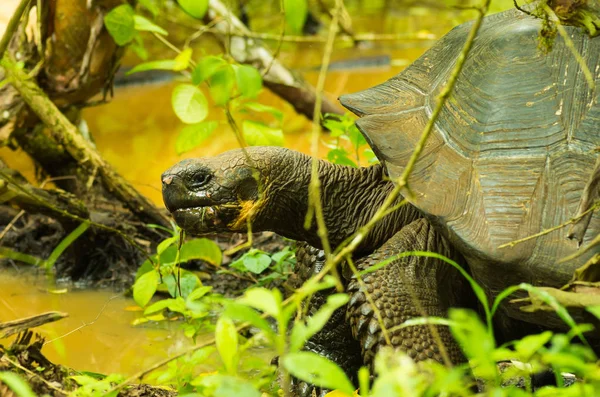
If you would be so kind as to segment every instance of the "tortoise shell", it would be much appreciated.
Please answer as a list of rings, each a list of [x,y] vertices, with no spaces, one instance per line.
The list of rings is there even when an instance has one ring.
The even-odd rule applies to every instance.
[[[574,270],[600,249],[565,264],[557,261],[578,250],[578,243],[567,238],[567,227],[509,248],[498,248],[503,244],[526,237],[568,221],[575,216],[582,193],[594,166],[600,145],[600,38],[591,39],[575,28],[566,27],[568,34],[596,80],[596,89],[593,93],[578,62],[560,36],[556,38],[552,51],[546,54],[537,49],[541,21],[514,10],[486,17],[454,88],[451,98],[446,102],[409,180],[409,187],[414,195],[408,199],[427,214],[463,253],[478,281],[495,294],[512,283],[527,282],[540,285],[561,286],[571,278]],[[455,28],[404,71],[381,85],[340,98],[344,105],[361,117],[357,125],[381,161],[385,163],[391,178],[396,179],[401,175],[435,106],[439,94],[452,71],[473,24],[467,23]],[[600,217],[595,214],[584,237],[584,244],[600,233]]]

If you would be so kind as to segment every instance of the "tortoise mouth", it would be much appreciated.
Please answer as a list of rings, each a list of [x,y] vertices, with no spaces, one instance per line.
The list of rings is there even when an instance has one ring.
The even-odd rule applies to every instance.
[[[191,206],[178,208],[171,212],[176,223],[185,231],[192,234],[204,234],[216,232],[232,231],[228,225],[234,221],[239,211],[239,207],[234,205],[210,205],[206,206]]]

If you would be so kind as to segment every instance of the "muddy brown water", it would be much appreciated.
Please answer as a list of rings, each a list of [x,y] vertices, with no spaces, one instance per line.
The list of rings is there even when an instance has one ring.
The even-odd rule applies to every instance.
[[[0,272],[0,321],[20,318],[52,310],[68,312],[69,318],[39,328],[39,332],[49,340],[43,351],[51,361],[75,368],[94,372],[132,374],[166,357],[177,353],[191,344],[180,331],[178,323],[152,324],[134,327],[130,323],[142,314],[135,309],[134,301],[110,290],[78,290],[72,286],[55,286],[42,274],[21,270]],[[217,108],[211,109],[209,117],[220,122],[220,126],[209,140],[194,151],[178,156],[175,151],[175,143],[178,133],[183,126],[171,109],[171,93],[177,81],[117,89],[111,103],[84,110],[83,114],[100,152],[116,169],[158,205],[162,205],[159,174],[176,162],[186,157],[209,156],[237,147],[236,141],[226,122],[222,111]],[[382,82],[398,73],[405,66],[384,66],[375,68],[334,71],[327,74],[325,93],[332,101],[342,94],[361,90]],[[310,154],[310,122],[294,112],[290,105],[264,90],[258,99],[262,103],[277,107],[284,112],[285,146]],[[422,54],[432,42],[407,44],[389,43],[384,42],[359,50],[339,48],[333,53],[334,60],[349,59],[370,55],[388,55],[400,65],[408,64]],[[455,14],[440,16],[414,11],[398,17],[407,30],[414,32],[420,31],[439,37],[464,19],[457,19]],[[304,75],[310,83],[316,84],[317,73],[309,68],[319,65],[322,54],[322,44],[283,49],[282,59],[286,65],[296,65],[304,70]],[[25,155],[1,148],[0,155],[10,166],[20,171],[33,181],[34,167]],[[358,31],[382,31],[381,25],[397,33],[400,29],[389,15],[383,24],[376,18],[354,21]],[[319,156],[324,156],[327,151],[325,136],[321,141]],[[362,23],[366,28],[360,29],[356,22]]]

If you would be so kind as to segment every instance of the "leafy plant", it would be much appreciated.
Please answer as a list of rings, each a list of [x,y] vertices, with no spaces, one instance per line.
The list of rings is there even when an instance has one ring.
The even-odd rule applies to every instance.
[[[349,115],[326,114],[322,125],[330,131],[329,136],[334,139],[328,145],[330,149],[327,155],[327,159],[333,163],[355,167],[359,167],[361,154],[366,158],[369,165],[378,161],[374,153],[367,144],[365,139],[356,126],[353,118]],[[353,153],[349,152],[342,143],[348,142],[353,149]],[[351,156],[355,157],[352,160]]]

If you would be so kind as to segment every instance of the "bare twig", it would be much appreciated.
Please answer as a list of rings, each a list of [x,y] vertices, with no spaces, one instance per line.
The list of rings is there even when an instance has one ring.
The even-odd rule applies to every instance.
[[[34,372],[27,368],[23,366],[19,363],[5,356],[2,357],[0,357],[0,360],[10,363],[11,365],[28,374],[32,378],[36,379],[42,382],[49,388],[57,392],[60,396],[69,394],[63,389],[57,387],[54,382],[50,382],[42,377],[40,374]]]
[[[28,5],[31,0],[21,0],[10,20],[2,37],[0,41],[0,59],[3,58],[13,35],[19,24],[19,22]]]
[[[575,48],[574,44],[569,35],[566,31],[564,27],[555,13],[547,4],[543,4],[544,10],[547,14],[553,21],[560,35],[563,39],[566,47],[569,49],[576,60],[582,71],[584,75],[592,93],[592,97],[595,102],[596,95],[594,94],[596,89],[595,80],[585,61],[579,51]]]
[[[572,218],[565,222],[561,224],[542,231],[538,233],[528,236],[524,238],[512,241],[498,246],[498,248],[514,247],[515,245],[537,238],[555,231],[577,222],[588,214],[594,211],[600,207],[600,202],[596,202],[595,204],[586,211],[576,217]]]

